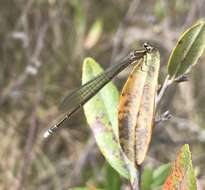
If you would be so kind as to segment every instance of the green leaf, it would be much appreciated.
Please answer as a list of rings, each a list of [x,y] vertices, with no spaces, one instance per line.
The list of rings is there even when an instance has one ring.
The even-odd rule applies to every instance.
[[[124,160],[124,155],[119,144],[118,137],[117,109],[118,104],[119,100],[119,95],[118,91],[112,82],[108,84],[84,106],[84,111],[89,125],[95,137],[98,146],[104,156],[111,166],[121,174],[124,178],[129,178],[129,171],[127,168],[126,162]],[[95,76],[104,70],[91,58],[85,58],[83,65],[83,69],[82,82],[83,84],[90,80]]]
[[[74,18],[76,29],[76,31],[77,33],[82,35],[84,32],[86,24],[86,19],[87,17],[85,15],[85,11],[83,7],[83,5],[81,1],[82,0],[70,0],[69,2],[72,6],[74,10]]]
[[[171,164],[165,164],[161,166],[156,169],[153,174],[153,182],[151,186],[153,188],[159,187],[159,186],[163,185],[163,184],[170,173],[171,168]]]
[[[98,19],[99,20],[96,20],[94,24],[91,27],[86,37],[84,44],[84,46],[88,49],[92,48],[97,42],[99,39],[102,33],[102,31],[103,25],[102,20]]]
[[[104,190],[102,189],[91,187],[92,188],[86,187],[75,187],[73,188],[69,188],[69,190],[94,190],[92,189],[99,190]]]
[[[143,173],[142,175],[141,186],[141,190],[149,190],[151,189],[151,185],[153,181],[153,169],[149,168],[145,168]]]
[[[154,7],[154,12],[157,18],[158,16],[158,19],[163,19],[164,18],[166,14],[165,7],[163,6],[163,2],[161,0],[157,0]]]
[[[121,181],[120,176],[116,171],[117,170],[114,170],[106,161],[106,183],[105,181],[106,186],[105,189],[108,190],[119,190],[121,185]]]
[[[197,188],[196,183],[196,179],[194,173],[193,167],[192,166],[191,153],[189,149],[189,145],[185,144],[181,149],[181,150],[177,156],[176,160],[175,161],[172,166],[172,170],[171,173],[166,180],[166,181],[163,187],[163,190],[185,190],[183,189],[190,190],[196,190]]]
[[[178,41],[176,46],[173,50],[169,59],[168,66],[168,72],[169,74],[173,79],[180,76],[181,75],[185,74],[192,65],[196,64],[196,63],[203,52],[205,47],[205,22],[203,21],[199,21],[194,25],[182,34]]]
[[[85,187],[77,187],[73,188],[68,189],[70,190],[89,190],[89,188]]]
[[[143,173],[142,175],[142,179],[141,186],[142,190],[146,190],[155,189],[158,187],[162,186],[165,180],[168,176],[170,174],[171,164],[165,164],[158,167],[158,168],[154,170],[150,168],[145,168]]]

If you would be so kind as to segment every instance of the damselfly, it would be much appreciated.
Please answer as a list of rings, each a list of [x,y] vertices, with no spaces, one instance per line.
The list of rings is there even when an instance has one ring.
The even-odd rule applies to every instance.
[[[60,110],[66,113],[59,122],[50,128],[45,132],[44,137],[47,137],[52,134],[58,129],[63,126],[63,125],[71,116],[74,113],[81,107],[89,100],[100,90],[109,82],[119,73],[128,66],[132,64],[134,64],[144,57],[148,53],[152,51],[153,50],[153,46],[149,45],[148,43],[144,43],[144,48],[139,50],[134,50],[129,53],[123,60],[107,69],[105,72],[101,73],[88,82],[83,85],[79,88],[75,90],[71,93],[69,95],[65,96],[60,105]]]

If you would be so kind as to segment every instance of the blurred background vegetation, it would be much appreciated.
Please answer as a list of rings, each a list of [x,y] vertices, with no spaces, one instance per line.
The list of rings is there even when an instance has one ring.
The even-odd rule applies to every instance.
[[[75,186],[87,186],[94,190],[96,186],[111,189],[120,189],[119,177],[105,162],[96,145],[93,136],[86,123],[82,110],[71,118],[67,127],[61,130],[53,137],[44,140],[43,134],[48,127],[51,121],[56,119],[59,114],[57,107],[62,96],[81,84],[81,68],[84,57],[93,56],[104,68],[108,67],[134,47],[140,47],[143,42],[150,42],[159,48],[161,55],[161,62],[160,81],[162,82],[166,74],[166,65],[170,54],[181,32],[185,30],[199,19],[205,17],[205,0],[134,0],[130,1],[126,0],[24,0],[1,0],[0,5],[0,114],[0,189],[68,189]],[[173,87],[166,94],[160,107],[159,114],[169,109],[173,115],[171,120],[156,127],[148,156],[144,167],[155,168],[174,159],[177,151],[184,143],[190,144],[199,187],[205,190],[205,103],[204,99],[205,95],[205,56],[203,55],[198,63],[191,73],[189,81]],[[129,72],[128,69],[120,74],[114,81],[120,90]],[[127,187],[121,185],[122,190]]]

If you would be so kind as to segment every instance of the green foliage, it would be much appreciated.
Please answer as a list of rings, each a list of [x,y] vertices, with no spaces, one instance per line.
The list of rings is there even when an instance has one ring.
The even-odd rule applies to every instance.
[[[200,21],[194,25],[182,34],[178,41],[176,46],[173,50],[168,63],[168,72],[170,76],[170,77],[175,78],[180,76],[186,73],[188,69],[196,63],[203,52],[205,47],[205,23],[204,21]]]
[[[114,84],[110,83],[105,86],[102,90],[89,101],[84,107],[85,114],[90,127],[94,134],[97,143],[102,153],[110,164],[114,168],[123,176],[126,178],[129,178],[129,172],[126,167],[124,160],[122,151],[118,142],[117,133],[117,107],[119,100],[119,95],[117,90]],[[91,58],[87,58],[84,60],[83,69],[82,82],[83,84],[90,80],[95,76],[103,71],[101,67]]]
[[[165,16],[166,14],[165,10],[166,12],[164,5],[163,7],[163,2],[161,0],[157,0],[155,4],[154,11],[155,11],[155,15],[160,19],[163,19]]]
[[[97,19],[91,27],[90,30],[89,30],[85,40],[85,44],[84,42],[86,48],[88,48],[88,49],[93,47],[96,44],[100,37],[102,33],[103,28],[103,24],[102,20],[98,19]]]
[[[145,168],[142,175],[141,188],[143,190],[150,190],[152,182],[153,182],[153,169],[145,167]]]
[[[142,190],[148,190],[161,187],[166,179],[170,172],[171,166],[170,164],[164,164],[155,169],[156,170],[149,168],[145,168],[142,175],[142,179],[141,186]]]
[[[119,190],[121,185],[121,180],[120,175],[115,171],[117,170],[114,170],[106,161],[106,171],[105,186],[105,190]]]
[[[133,182],[135,181],[137,177],[135,172],[130,172],[127,168],[128,165],[126,161],[118,141],[118,123],[116,119],[117,117],[117,110],[119,99],[118,91],[114,85],[111,83],[105,87],[91,100],[84,107],[86,117],[89,124],[93,132],[96,139],[98,145],[102,153],[110,164],[115,169],[123,176],[129,179]],[[170,77],[174,78],[183,75],[191,65],[194,65],[203,52],[205,45],[204,41],[205,39],[205,23],[201,21],[186,31],[180,38],[177,44],[170,57],[168,66],[168,70]],[[142,189],[147,190],[151,188],[156,188],[161,186],[167,177],[170,171],[170,164],[166,164],[161,166],[157,169],[153,171],[148,169],[144,171],[142,178]],[[83,76],[82,78],[83,84],[90,80],[98,74],[103,71],[100,67],[94,60],[90,58],[86,58],[84,62],[83,69]],[[107,189],[115,189],[119,188],[119,177],[116,178],[116,183],[110,180],[115,174],[109,171],[107,174]],[[189,166],[191,164],[187,162],[190,160],[189,155],[183,154],[185,158],[184,162],[186,161]],[[147,79],[146,82],[152,82],[152,80]],[[123,94],[123,99],[125,95],[125,91]],[[142,139],[145,137],[141,136],[140,138]],[[143,148],[140,148],[141,151]],[[130,87],[130,83],[128,86]],[[189,183],[193,184],[192,182]]]
[[[133,170],[133,166],[136,161],[131,164],[126,160],[124,155],[119,144],[118,134],[117,109],[118,104],[119,100],[118,92],[112,82],[105,87],[91,100],[84,107],[86,117],[89,124],[93,132],[96,139],[98,145],[102,153],[113,168],[117,170],[122,176],[131,180],[131,185],[138,177],[134,169]],[[180,38],[170,57],[168,65],[168,70],[169,76],[173,79],[182,75],[186,73],[189,68],[196,63],[198,59],[201,55],[204,49],[205,45],[205,25],[204,20],[196,24],[186,31]],[[154,171],[148,170],[144,172],[143,177],[142,185],[142,189],[156,188],[162,185],[170,170],[170,164],[164,165]],[[84,62],[83,69],[83,76],[82,78],[83,84],[90,80],[102,71],[99,65],[91,58],[87,58]],[[153,80],[148,78],[146,80],[151,88],[155,89],[155,86],[150,85]],[[125,92],[122,98],[126,99]],[[140,140],[144,138],[143,136],[140,136]],[[130,150],[129,145],[126,150]],[[139,149],[142,150],[143,146]],[[130,134],[125,136],[131,136]],[[140,151],[138,155],[141,155]],[[128,86],[130,87],[130,83]],[[140,88],[138,88],[138,92]]]
[[[111,82],[108,84],[97,94],[84,106],[85,110],[85,114],[88,121],[88,122],[93,123],[97,120],[95,119],[99,117],[103,119],[105,119],[104,118],[110,122],[109,127],[113,127],[111,129],[113,130],[116,136],[117,136],[118,132],[118,128],[117,117],[116,118],[117,112],[117,108],[119,101],[119,93],[117,89],[114,84]],[[83,65],[82,80],[82,84],[84,84],[89,81],[93,78],[100,73],[104,71],[101,67],[94,59],[90,58],[85,58]]]
[[[91,187],[92,188],[86,187],[75,187],[73,188],[69,188],[69,190],[93,190],[91,189],[100,190],[104,190],[102,189],[97,188],[93,188]]]
[[[153,183],[151,185],[152,188],[155,188],[160,186],[163,185],[164,182],[168,175],[169,175],[171,167],[171,164],[166,164],[162,165],[155,170],[154,169],[153,176]]]
[[[76,28],[77,32],[81,34],[82,33],[84,33],[85,28],[86,24],[86,20],[85,11],[82,5],[82,2],[79,0],[71,0],[70,3],[74,9],[75,13],[74,11],[74,16]]]

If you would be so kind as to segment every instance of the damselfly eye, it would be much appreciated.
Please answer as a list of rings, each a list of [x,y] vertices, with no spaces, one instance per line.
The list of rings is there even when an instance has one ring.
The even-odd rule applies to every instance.
[[[145,43],[143,44],[144,48],[148,51],[146,52],[151,52],[154,48],[151,44],[147,43]]]

